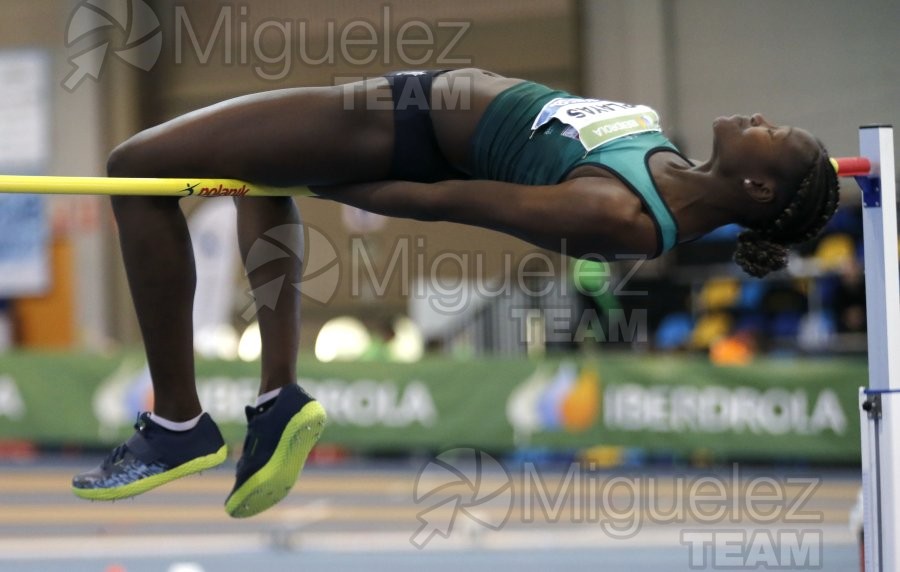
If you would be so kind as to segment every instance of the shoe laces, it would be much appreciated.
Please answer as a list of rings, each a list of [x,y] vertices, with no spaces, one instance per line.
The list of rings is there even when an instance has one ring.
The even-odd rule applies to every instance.
[[[112,451],[107,458],[107,464],[115,464],[124,459],[125,455],[128,451],[127,445],[123,443],[115,448]]]
[[[133,428],[137,431],[142,432],[146,429],[147,425],[147,417],[149,417],[149,412],[138,412]]]
[[[124,459],[126,453],[128,452],[127,441],[126,441],[113,449],[106,459],[107,463],[114,464]],[[145,417],[145,413],[139,412],[133,427],[137,431],[143,433],[147,427],[147,423]]]

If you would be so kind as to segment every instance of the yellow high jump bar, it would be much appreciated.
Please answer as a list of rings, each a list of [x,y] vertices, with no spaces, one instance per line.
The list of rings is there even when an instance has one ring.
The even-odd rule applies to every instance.
[[[217,197],[315,196],[307,186],[270,186],[232,179],[141,178],[0,175],[0,193],[52,194],[71,195],[97,195],[197,197]],[[871,169],[870,161],[866,157],[844,157],[832,159],[832,164],[840,177],[867,176]]]
[[[196,197],[230,197],[305,196],[315,195],[310,189],[304,186],[282,187],[263,185],[232,179],[145,178],[87,177],[59,176],[32,176],[0,175],[0,193],[56,194],[69,195],[114,195]]]

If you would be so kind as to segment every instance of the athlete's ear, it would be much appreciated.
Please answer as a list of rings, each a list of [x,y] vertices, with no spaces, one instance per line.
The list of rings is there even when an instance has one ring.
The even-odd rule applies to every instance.
[[[742,183],[742,189],[754,200],[761,203],[769,203],[773,201],[775,197],[774,185],[773,181],[750,179],[752,178],[745,178]]]

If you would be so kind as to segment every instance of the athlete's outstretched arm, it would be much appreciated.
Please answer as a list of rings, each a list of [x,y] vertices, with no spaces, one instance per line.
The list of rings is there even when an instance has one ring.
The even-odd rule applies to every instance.
[[[402,181],[388,181],[316,188],[320,196],[384,215],[422,220],[458,222],[505,232],[536,245],[575,256],[629,254],[652,255],[656,249],[656,235],[651,220],[642,212],[640,201],[616,181],[602,178],[576,178],[556,185],[534,186],[483,180],[454,180],[431,184]]]

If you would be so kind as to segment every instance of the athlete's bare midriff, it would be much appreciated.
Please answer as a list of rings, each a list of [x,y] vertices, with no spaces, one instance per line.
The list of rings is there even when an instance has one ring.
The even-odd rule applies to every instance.
[[[496,96],[507,89],[526,80],[515,78],[508,78],[476,68],[466,68],[445,73],[435,78],[432,86],[431,99],[431,117],[438,143],[446,158],[455,166],[465,171],[469,171],[469,151],[480,119]]]

